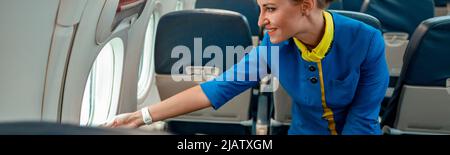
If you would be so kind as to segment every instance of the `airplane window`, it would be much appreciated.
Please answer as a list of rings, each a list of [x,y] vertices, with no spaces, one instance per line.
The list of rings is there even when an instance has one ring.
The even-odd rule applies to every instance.
[[[154,66],[153,63],[153,57],[154,41],[156,26],[158,15],[157,13],[153,13],[150,18],[148,26],[146,31],[145,42],[143,51],[140,62],[138,76],[138,100],[143,100],[143,98],[145,98],[150,86],[153,75]]]
[[[122,39],[118,38],[114,38],[103,47],[96,59],[91,69],[85,88],[82,104],[80,120],[80,126],[95,126],[105,121],[109,118],[115,115],[117,110],[119,97],[123,63],[123,59],[124,47]]]
[[[178,0],[176,4],[176,8],[175,9],[176,11],[181,10],[183,10],[184,6],[184,3],[180,0]]]

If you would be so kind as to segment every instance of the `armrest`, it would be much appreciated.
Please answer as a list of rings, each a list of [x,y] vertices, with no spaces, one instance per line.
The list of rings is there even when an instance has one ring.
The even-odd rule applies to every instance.
[[[258,98],[257,119],[256,117],[256,135],[266,135],[268,134],[269,126],[269,104],[268,97],[264,95],[260,95]]]

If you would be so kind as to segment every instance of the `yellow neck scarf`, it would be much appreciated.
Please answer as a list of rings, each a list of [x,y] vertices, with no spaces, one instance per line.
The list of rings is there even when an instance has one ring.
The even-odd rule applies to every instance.
[[[321,41],[320,42],[317,46],[317,47],[310,51],[308,49],[304,44],[297,39],[297,38],[293,37],[295,43],[300,50],[302,55],[302,57],[305,61],[314,62],[319,62],[324,58],[330,47],[333,40],[334,34],[334,23],[332,17],[332,15],[328,12],[324,11],[323,13],[325,21],[325,31]]]

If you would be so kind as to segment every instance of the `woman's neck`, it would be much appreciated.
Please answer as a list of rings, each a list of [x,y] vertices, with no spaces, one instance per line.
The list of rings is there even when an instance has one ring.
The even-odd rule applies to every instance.
[[[307,18],[307,22],[309,23],[301,23],[304,25],[308,25],[304,31],[296,34],[294,37],[301,41],[304,44],[311,47],[316,47],[320,42],[321,41],[325,31],[325,21],[323,16],[323,12],[321,10],[319,11],[312,12],[312,14],[308,17]]]

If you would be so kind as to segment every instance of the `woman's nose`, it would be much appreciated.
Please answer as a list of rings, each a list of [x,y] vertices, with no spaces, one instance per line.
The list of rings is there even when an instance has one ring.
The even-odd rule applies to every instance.
[[[263,18],[259,18],[258,22],[258,26],[263,28],[263,27],[269,23],[269,21],[268,20]]]

